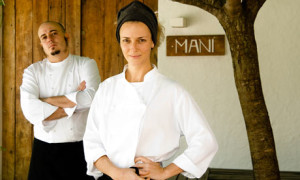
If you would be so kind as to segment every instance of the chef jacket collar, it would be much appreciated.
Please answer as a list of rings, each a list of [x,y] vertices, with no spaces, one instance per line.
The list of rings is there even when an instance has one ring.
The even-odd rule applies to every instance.
[[[158,73],[157,67],[153,64],[152,65],[153,69],[149,71],[149,72],[145,74],[144,79],[143,83],[144,82],[146,82],[152,80]],[[128,68],[128,64],[127,63],[124,67],[122,74],[122,76],[126,81],[125,74],[125,73]]]
[[[67,58],[59,62],[54,63],[50,62],[48,58],[47,59],[47,63],[50,64],[52,65],[50,66],[60,66],[66,64],[71,58],[71,54],[69,54]]]

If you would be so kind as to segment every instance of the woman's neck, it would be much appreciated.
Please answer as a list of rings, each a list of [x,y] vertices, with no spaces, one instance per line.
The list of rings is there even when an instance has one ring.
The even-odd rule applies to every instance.
[[[143,82],[144,80],[144,78],[145,74],[146,74],[154,68],[152,66],[149,62],[149,65],[141,67],[132,66],[128,65],[128,67],[125,73],[126,80],[129,82]]]

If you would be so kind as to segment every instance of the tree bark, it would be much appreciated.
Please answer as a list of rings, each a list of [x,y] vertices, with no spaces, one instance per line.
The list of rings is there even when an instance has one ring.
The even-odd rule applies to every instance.
[[[264,4],[265,0],[245,0],[241,2],[240,0],[197,0],[172,0],[174,1],[199,7],[209,12],[217,17],[225,32],[229,42],[233,65],[235,82],[246,126],[252,161],[253,168],[255,179],[260,180],[264,179],[273,180],[280,179],[280,176],[274,139],[269,117],[262,90],[259,68],[257,48],[254,31],[254,22],[257,14],[260,8]]]
[[[236,20],[232,21],[224,28],[229,42],[232,56],[235,80],[241,106],[247,130],[249,144],[250,146],[251,155],[255,179],[280,179],[279,171],[273,134],[266,105],[264,99],[261,83],[260,76],[256,42],[254,35],[254,25],[250,23],[245,22],[245,18],[239,18]]]

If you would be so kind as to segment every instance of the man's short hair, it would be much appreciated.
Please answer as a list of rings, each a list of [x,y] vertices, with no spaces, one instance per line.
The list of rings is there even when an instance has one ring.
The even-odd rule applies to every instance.
[[[65,27],[59,22],[53,21],[47,21],[41,24],[51,23],[56,24],[61,28],[61,29],[64,34],[66,31]]]

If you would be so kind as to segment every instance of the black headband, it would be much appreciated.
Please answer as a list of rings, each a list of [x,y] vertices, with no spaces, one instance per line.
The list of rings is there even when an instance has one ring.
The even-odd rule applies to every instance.
[[[147,6],[139,1],[134,1],[129,4],[121,9],[118,13],[117,22],[116,37],[119,43],[120,43],[120,29],[122,25],[126,22],[131,21],[137,21],[142,22],[146,25],[147,25],[150,30],[152,38],[153,43],[156,44],[157,40],[157,38],[158,24],[157,19],[153,11]]]

